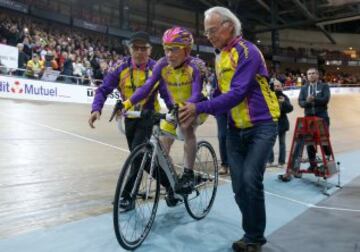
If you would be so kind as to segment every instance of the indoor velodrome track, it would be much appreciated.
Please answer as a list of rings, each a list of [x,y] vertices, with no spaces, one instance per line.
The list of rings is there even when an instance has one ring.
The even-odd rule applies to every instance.
[[[108,107],[104,110],[101,120],[96,123],[96,129],[90,129],[87,122],[91,105],[63,103],[22,101],[0,98],[0,252],[78,252],[82,251],[95,252],[123,251],[116,241],[112,223],[112,201],[117,179],[123,163],[128,154],[125,137],[120,134],[114,123],[107,123],[112,108]],[[265,181],[267,216],[267,225],[266,234],[269,242],[263,247],[263,251],[276,251],[293,252],[302,251],[353,252],[360,251],[360,93],[344,95],[333,95],[329,107],[331,121],[330,132],[336,160],[341,162],[341,176],[342,190],[332,186],[330,197],[321,193],[321,186],[313,175],[307,175],[286,184],[277,180],[277,175],[284,172],[276,168],[266,170]],[[231,243],[242,236],[240,213],[233,198],[229,177],[222,177],[214,205],[209,215],[201,221],[195,221],[187,213],[183,204],[171,209],[161,200],[155,223],[148,237],[138,251],[231,251]],[[205,139],[209,141],[217,148],[216,126],[215,119],[211,118],[197,130],[198,140]],[[287,135],[287,149],[289,150],[296,116],[302,116],[302,111],[298,106],[296,100],[292,100],[295,110],[289,115],[292,129]],[[175,162],[181,163],[182,157],[181,144],[177,142],[172,151]],[[338,178],[334,175],[329,181],[335,185]]]

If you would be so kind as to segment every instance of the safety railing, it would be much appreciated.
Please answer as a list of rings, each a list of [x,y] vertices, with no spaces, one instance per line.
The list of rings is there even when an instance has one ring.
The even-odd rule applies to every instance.
[[[6,76],[15,76],[19,78],[24,78],[28,79],[48,81],[62,83],[77,85],[93,86],[97,86],[101,85],[103,81],[98,79],[95,79],[90,76],[86,75],[82,76],[72,76],[60,74],[60,71],[53,70],[50,68],[46,68],[41,71],[31,71],[26,69],[16,68],[9,68],[4,66],[0,66],[0,74]]]
[[[0,66],[0,74],[6,76],[15,76],[20,78],[35,79],[47,81],[77,85],[93,86],[97,86],[101,85],[103,81],[98,79],[95,79],[90,76],[72,76],[60,74],[59,71],[50,70],[52,68],[46,69],[41,73],[30,74],[28,70],[24,69],[16,68],[9,68],[4,66]],[[348,83],[344,84],[336,83],[328,83],[330,87],[360,87],[360,83]],[[294,86],[284,86],[283,90],[294,90],[302,88],[301,86],[292,85]],[[47,74],[47,78],[43,77]]]

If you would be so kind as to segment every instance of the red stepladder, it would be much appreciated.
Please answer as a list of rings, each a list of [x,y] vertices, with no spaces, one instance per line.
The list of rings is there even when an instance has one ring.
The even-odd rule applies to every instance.
[[[279,179],[285,182],[291,181],[292,175],[297,178],[301,178],[303,173],[309,173],[313,174],[320,179],[323,178],[325,180],[323,193],[328,195],[328,186],[327,179],[336,173],[338,176],[338,182],[337,187],[340,187],[340,163],[335,161],[335,159],[331,143],[328,127],[322,118],[314,116],[306,116],[297,118],[293,137],[288,161],[287,166],[286,173],[282,175],[279,175]],[[318,155],[315,161],[316,163],[316,167],[312,169],[302,169],[300,164],[309,162],[308,160],[303,158],[303,154],[305,147],[310,145],[313,145]],[[328,151],[324,151],[326,147]]]

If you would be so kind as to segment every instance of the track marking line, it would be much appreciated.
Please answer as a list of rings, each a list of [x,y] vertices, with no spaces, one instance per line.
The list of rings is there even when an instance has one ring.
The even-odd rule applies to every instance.
[[[112,148],[123,151],[129,153],[129,150],[110,144],[106,143],[87,137],[74,133],[64,130],[50,126],[45,124],[30,122],[26,122],[22,120],[17,119],[10,117],[12,119],[28,124],[38,126],[52,130],[58,132],[72,136],[91,142],[103,145]],[[281,199],[311,208],[317,209],[330,210],[338,211],[353,212],[360,212],[360,209],[356,209],[342,208],[332,207],[318,206],[311,203],[308,203],[277,194],[266,191],[263,191],[267,194]],[[231,180],[224,178],[219,177],[219,180],[226,182],[231,183]]]

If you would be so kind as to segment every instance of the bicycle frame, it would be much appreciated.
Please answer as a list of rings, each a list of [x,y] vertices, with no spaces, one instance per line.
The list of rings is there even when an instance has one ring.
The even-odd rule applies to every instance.
[[[149,174],[154,174],[154,169],[156,164],[163,170],[170,184],[171,188],[175,191],[175,186],[178,181],[177,174],[173,165],[168,155],[161,144],[159,137],[163,135],[159,125],[155,123],[153,126],[152,135],[148,143],[154,148],[153,153],[151,159],[151,163],[149,171],[148,170]],[[131,196],[136,194],[136,189],[141,181],[141,177],[143,173],[145,165],[145,159],[143,158],[136,178],[134,184],[134,186],[131,192]],[[146,198],[148,194],[149,196],[152,181],[154,176],[149,176],[146,187]],[[135,117],[139,117],[141,116],[140,112],[136,111],[130,111],[125,114]],[[119,128],[121,132],[125,133],[121,126]],[[175,197],[180,195],[174,193]]]
[[[173,165],[168,155],[161,144],[159,137],[162,135],[161,132],[159,125],[154,125],[153,129],[153,133],[151,138],[149,141],[154,147],[153,157],[152,158],[150,172],[153,172],[153,168],[154,166],[156,161],[157,161],[159,166],[164,172],[174,192],[175,185],[176,185],[178,181],[177,174]]]

